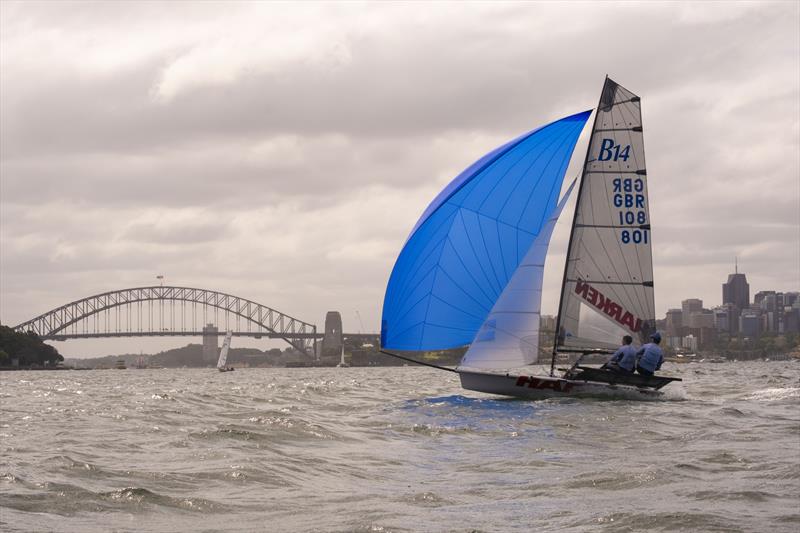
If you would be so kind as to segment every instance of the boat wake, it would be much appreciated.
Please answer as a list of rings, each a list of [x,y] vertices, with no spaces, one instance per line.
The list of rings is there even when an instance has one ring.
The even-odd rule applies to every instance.
[[[757,401],[777,401],[795,398],[800,398],[800,387],[791,387],[787,388],[769,388],[756,391],[747,396],[745,399]]]

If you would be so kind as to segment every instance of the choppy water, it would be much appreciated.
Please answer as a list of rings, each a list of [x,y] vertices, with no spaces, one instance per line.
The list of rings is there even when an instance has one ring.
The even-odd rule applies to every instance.
[[[221,374],[213,370],[145,370],[69,372],[8,372],[0,374],[0,461],[0,529],[7,531],[526,531],[800,531],[800,361],[684,365],[665,369],[686,379],[664,402],[579,400],[518,401],[498,399],[461,390],[455,375],[425,368],[253,369]]]

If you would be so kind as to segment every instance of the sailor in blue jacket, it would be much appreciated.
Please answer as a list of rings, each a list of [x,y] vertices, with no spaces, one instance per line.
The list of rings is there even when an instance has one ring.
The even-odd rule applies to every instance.
[[[639,374],[648,377],[653,375],[655,371],[660,369],[664,359],[662,350],[659,346],[661,340],[661,336],[659,332],[655,332],[650,337],[653,342],[646,344],[640,348],[636,355],[636,369]]]
[[[636,358],[636,349],[631,345],[633,338],[626,334],[623,338],[623,344],[614,354],[611,358],[602,368],[617,372],[633,373],[635,368]]]

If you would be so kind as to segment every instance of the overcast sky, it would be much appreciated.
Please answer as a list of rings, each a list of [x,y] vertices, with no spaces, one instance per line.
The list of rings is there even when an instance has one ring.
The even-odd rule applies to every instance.
[[[642,97],[653,234],[657,315],[691,297],[701,297],[708,308],[721,303],[721,288],[737,257],[754,293],[760,290],[800,290],[800,2],[619,3],[377,3],[1,2],[0,10],[0,322],[12,326],[64,303],[109,290],[154,284],[156,274],[165,274],[167,284],[215,289],[248,298],[322,327],[326,310],[340,310],[346,331],[359,331],[358,310],[368,331],[378,331],[384,289],[396,256],[416,220],[437,192],[466,166],[497,145],[545,123],[595,106],[606,74]],[[71,341],[55,345],[67,357],[183,345],[177,340]],[[555,313],[572,205],[553,237],[542,311]],[[575,175],[586,148],[588,126],[576,149],[569,175]]]

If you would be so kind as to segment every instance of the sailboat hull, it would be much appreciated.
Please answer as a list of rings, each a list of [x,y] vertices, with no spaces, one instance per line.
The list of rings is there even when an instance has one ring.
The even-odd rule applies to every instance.
[[[509,373],[505,374],[499,374],[462,370],[458,370],[461,384],[464,389],[485,393],[529,399],[544,399],[558,397],[638,397],[650,399],[659,397],[664,394],[656,390],[621,384],[613,384],[572,380],[554,377],[536,376]]]

